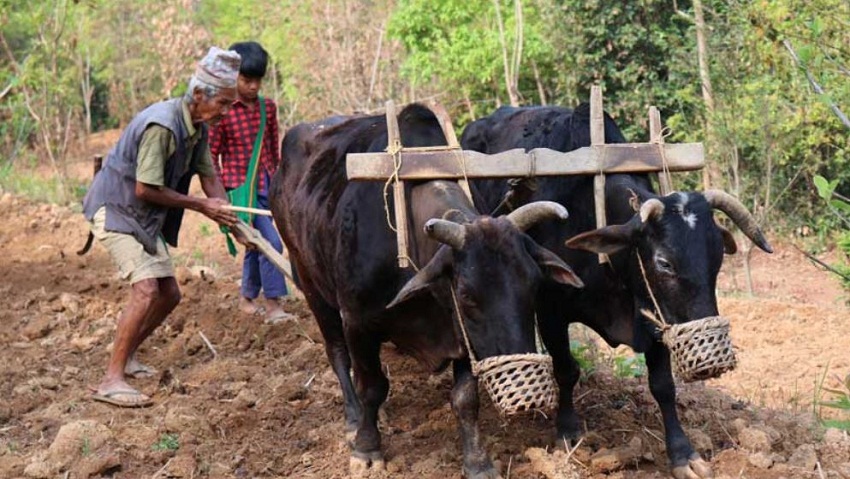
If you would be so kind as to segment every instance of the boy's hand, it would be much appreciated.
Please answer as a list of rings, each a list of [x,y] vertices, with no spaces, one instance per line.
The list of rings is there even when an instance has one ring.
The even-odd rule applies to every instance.
[[[235,228],[230,231],[233,235],[235,240],[246,248],[247,250],[252,251],[257,249],[255,244],[248,239],[242,232],[241,230]]]

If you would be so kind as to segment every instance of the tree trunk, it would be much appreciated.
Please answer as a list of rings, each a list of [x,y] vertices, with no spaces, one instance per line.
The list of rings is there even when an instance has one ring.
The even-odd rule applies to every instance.
[[[85,120],[85,130],[86,136],[90,135],[92,131],[92,119],[91,106],[94,90],[92,85],[91,70],[91,61],[90,54],[86,51],[85,57],[84,59],[82,54],[78,54],[79,66],[81,74],[81,90],[83,101]]]
[[[372,104],[374,89],[378,72],[378,68],[380,63],[380,59],[382,51],[386,21],[384,21],[381,26],[379,37],[377,43],[374,61],[372,66],[372,70],[370,79],[367,103],[367,108],[372,108]]]
[[[471,121],[475,121],[476,119],[475,110],[468,93],[464,93],[464,102],[469,112]]]
[[[508,56],[507,45],[504,30],[504,24],[501,14],[499,0],[493,0],[495,9],[503,60],[504,75],[507,92],[509,97],[510,105],[515,107],[519,105],[519,99],[517,93],[517,89],[513,81],[513,75],[511,71],[511,63],[509,63]]]
[[[541,80],[538,67],[536,61],[532,61],[532,66],[539,97],[540,105],[543,106],[547,105],[547,99],[544,86]]]
[[[706,131],[706,139],[709,146],[714,145],[713,118],[715,109],[710,75],[708,61],[708,53],[706,43],[705,25],[702,4],[702,0],[694,0],[693,4],[696,29],[699,71],[701,83],[701,87],[706,113],[705,125]],[[708,161],[706,166],[703,170],[703,188],[707,190],[711,187],[711,184],[717,180],[719,175],[718,164]]]

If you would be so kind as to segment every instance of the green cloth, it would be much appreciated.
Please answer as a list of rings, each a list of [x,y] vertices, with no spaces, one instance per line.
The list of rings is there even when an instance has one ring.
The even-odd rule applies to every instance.
[[[257,175],[259,167],[259,160],[262,147],[262,141],[265,129],[267,115],[265,102],[263,96],[258,96],[260,108],[260,123],[257,135],[253,146],[252,155],[249,164],[245,182],[238,187],[233,189],[228,192],[228,196],[232,205],[244,207],[257,208],[258,204],[257,199]],[[228,250],[232,256],[236,256],[238,252],[234,242],[226,229],[223,229],[226,235]],[[242,212],[237,212],[237,217],[243,222],[248,225],[252,224],[253,214]]]
[[[137,158],[136,178],[138,182],[156,186],[164,186],[165,162],[176,152],[176,143],[171,131],[164,127],[153,123],[145,131],[140,142]],[[187,104],[183,101],[183,113],[188,135],[186,139],[188,157],[192,157],[194,149],[198,145],[201,138],[201,131],[192,124]],[[205,148],[197,161],[192,165],[200,176],[213,177],[216,173],[211,162],[211,156],[208,147],[201,146]]]

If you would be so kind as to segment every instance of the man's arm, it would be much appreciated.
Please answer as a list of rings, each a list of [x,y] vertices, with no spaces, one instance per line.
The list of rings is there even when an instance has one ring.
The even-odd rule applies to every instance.
[[[200,212],[217,223],[226,226],[234,226],[238,220],[234,213],[222,208],[223,205],[229,204],[225,191],[217,177],[200,177],[203,190],[208,197],[204,198],[181,194],[167,187],[136,182],[135,193],[138,198],[144,201],[154,203],[162,206],[188,209]],[[208,185],[211,181],[214,185]]]
[[[153,124],[146,129],[140,142],[137,160],[135,194],[140,200],[168,207],[190,209],[201,213],[220,224],[227,226],[234,225],[237,219],[236,215],[221,208],[222,205],[228,203],[224,194],[217,198],[201,198],[182,194],[165,186],[165,163],[176,148],[174,137],[170,131],[159,125]],[[207,163],[207,170],[213,171],[210,163],[208,147],[205,143],[202,148],[207,148],[206,155],[201,155]]]
[[[209,176],[200,175],[199,178],[202,189],[208,198],[219,198],[225,200],[229,205],[229,201],[224,187],[220,179],[217,175]]]

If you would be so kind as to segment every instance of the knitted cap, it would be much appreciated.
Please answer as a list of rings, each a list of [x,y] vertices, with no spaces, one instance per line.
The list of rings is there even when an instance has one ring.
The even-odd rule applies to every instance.
[[[236,86],[238,74],[240,69],[241,59],[240,55],[236,52],[223,50],[217,47],[213,46],[204,58],[200,60],[195,71],[195,77],[201,82],[214,87],[221,88],[232,88]]]

